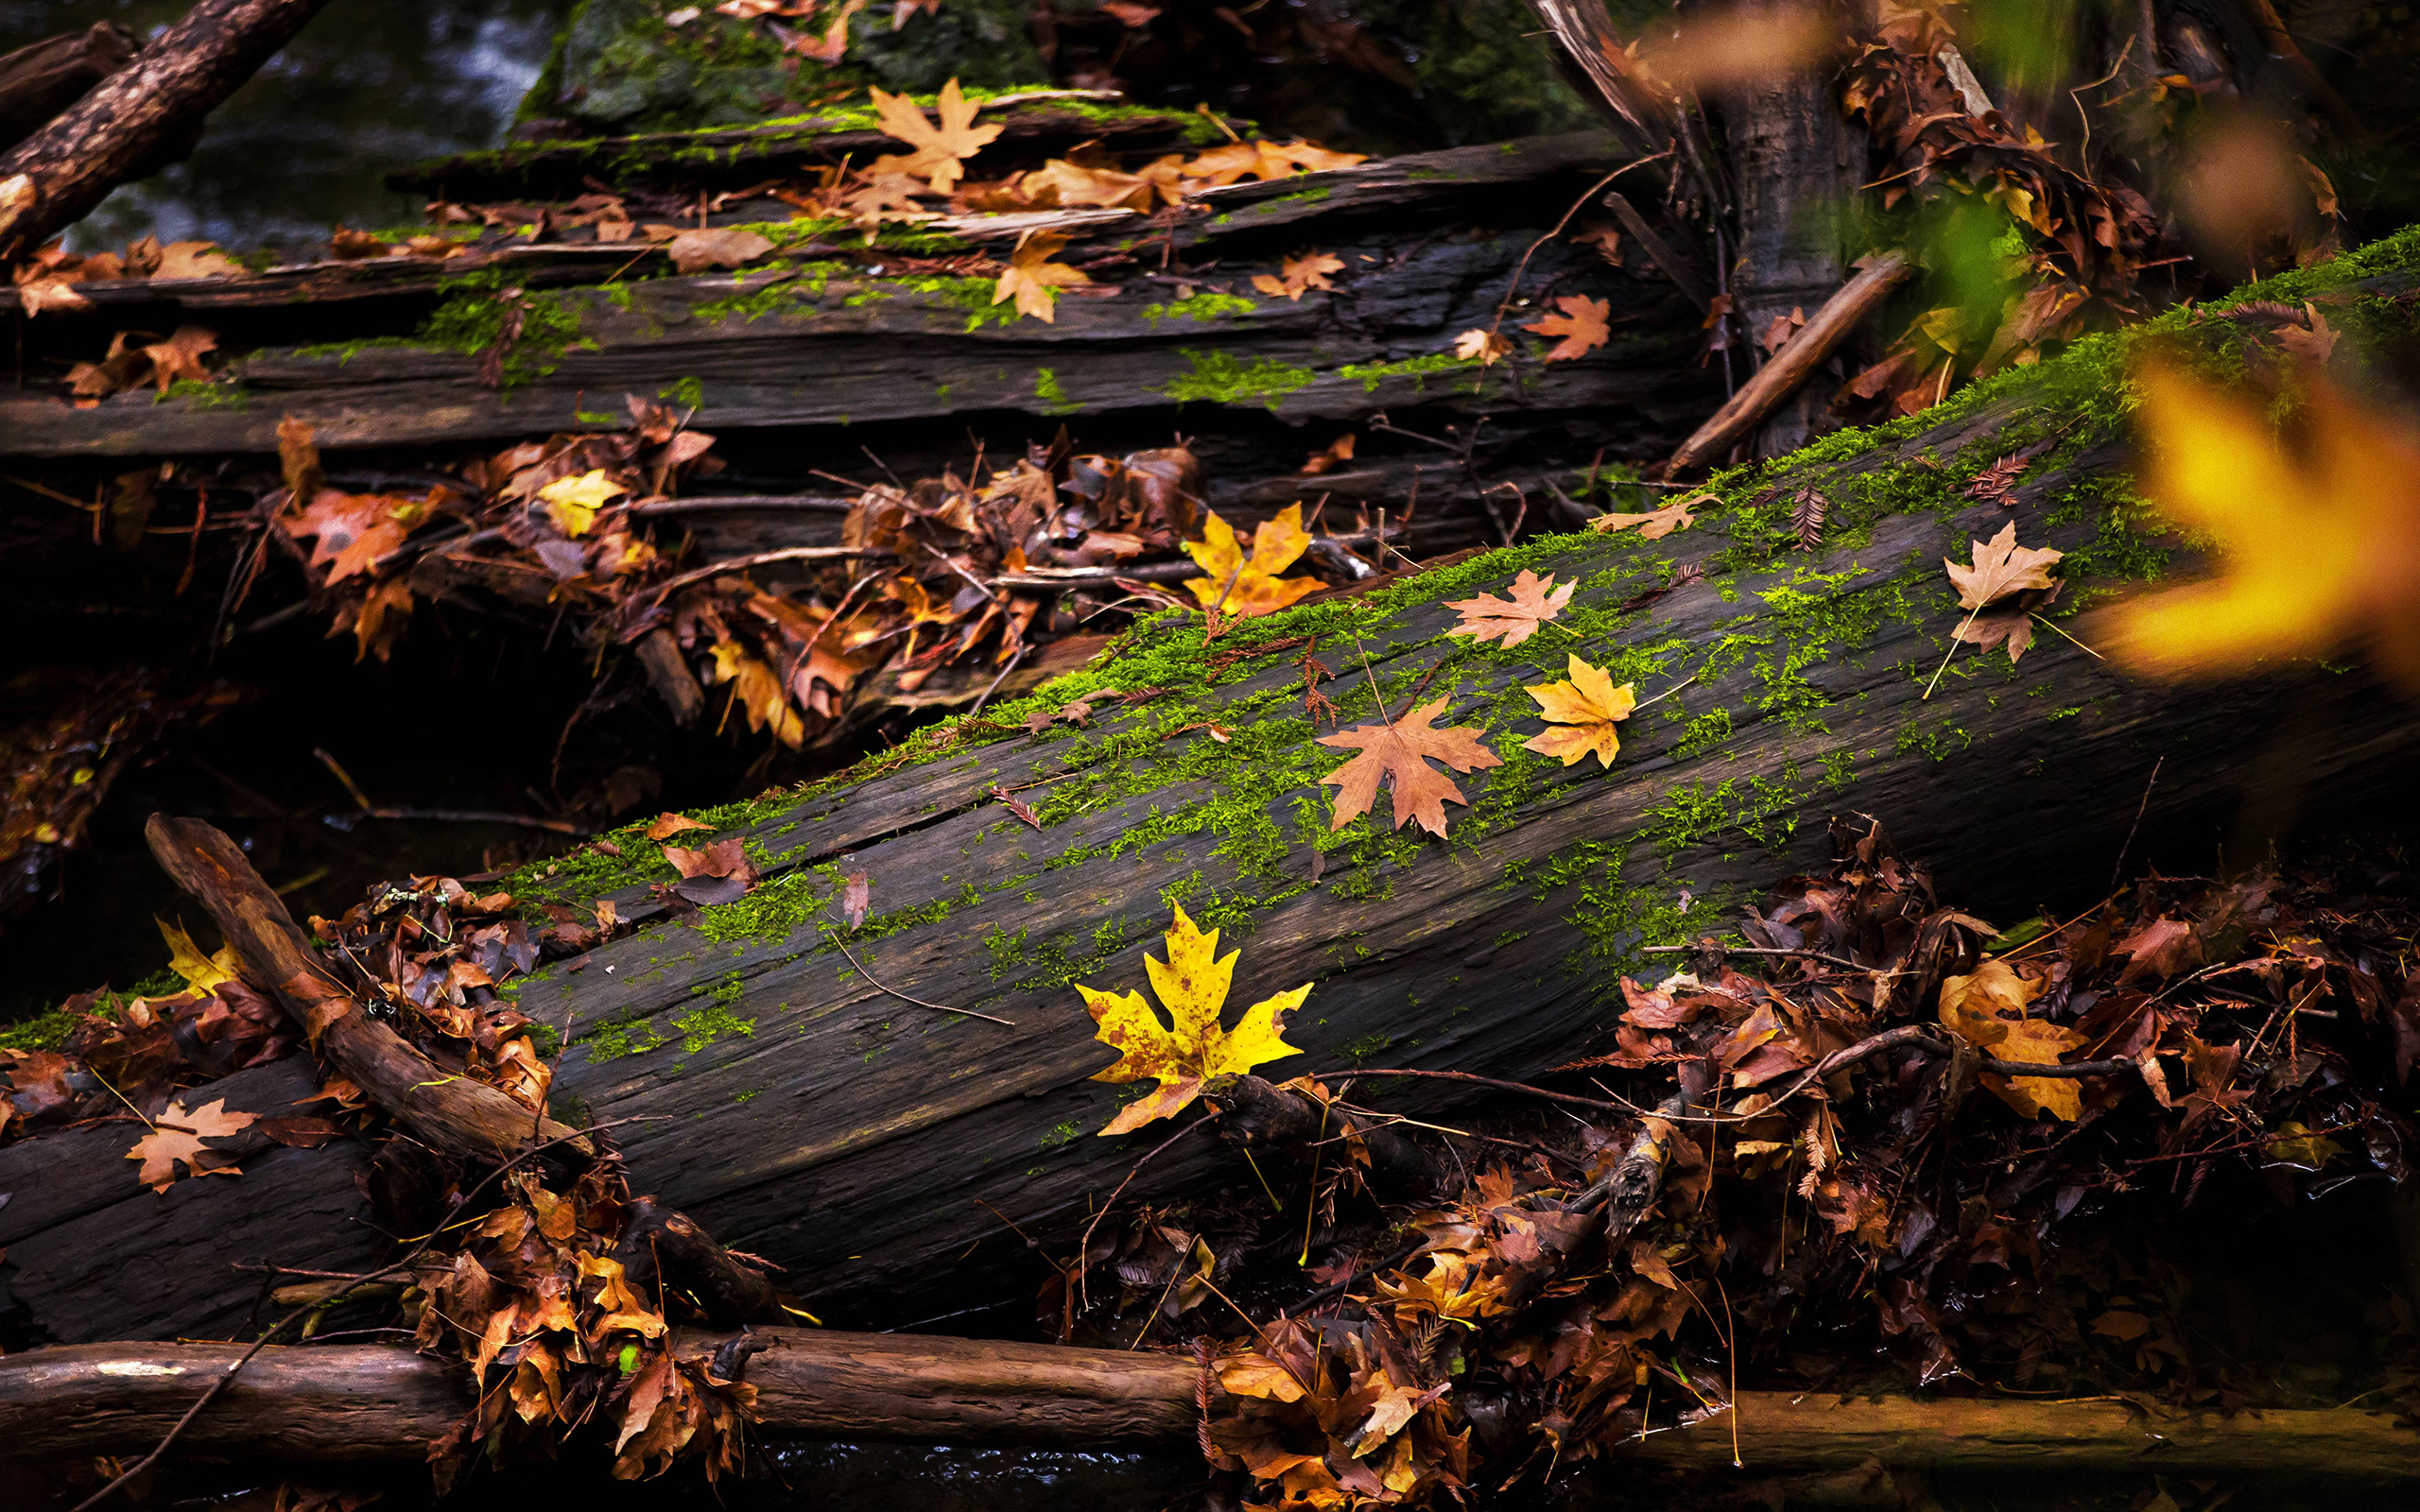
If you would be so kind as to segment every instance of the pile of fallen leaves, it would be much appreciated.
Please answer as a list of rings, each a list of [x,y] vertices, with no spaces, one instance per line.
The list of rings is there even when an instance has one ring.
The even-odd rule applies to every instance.
[[[1885,1357],[1913,1381],[2066,1395],[2113,1391],[2202,1407],[2258,1404],[2277,1384],[2194,1337],[2159,1238],[2161,1223],[2217,1191],[2290,1200],[2365,1175],[2408,1180],[2415,1131],[2394,1093],[2420,1060],[2420,983],[2406,969],[2413,905],[2268,869],[2228,880],[2152,877],[2072,919],[2034,919],[2005,931],[1938,902],[1927,876],[1870,824],[1835,827],[1841,859],[1825,876],[1791,878],[1745,913],[1731,949],[1708,937],[1652,986],[1628,979],[1609,1044],[1575,1045],[1561,1108],[1453,1143],[1468,1180],[1442,1195],[1389,1188],[1369,1155],[1374,1129],[1433,1130],[1366,1108],[1389,1074],[1336,1071],[1277,1088],[1312,1105],[1323,1135],[1287,1165],[1263,1152],[1253,1168],[1279,1193],[1310,1170],[1311,1211],[1194,1206],[1145,1212],[1053,1280],[1045,1312],[1070,1335],[1136,1345],[1165,1320],[1226,1333],[1214,1368],[1244,1411],[1209,1431],[1244,1500],[1260,1506],[1441,1505],[1608,1452],[1640,1433],[1721,1415],[1740,1383],[1869,1384]],[[1154,1112],[1171,1111],[1207,1078],[1283,1057],[1283,993],[1221,1032],[1217,1011],[1236,964],[1181,919],[1152,976],[1176,1022],[1173,1040],[1135,997],[1085,992],[1128,1073],[1160,1078]],[[2379,1337],[2408,1335],[2411,1320],[2379,1297],[2370,1310]],[[1236,1305],[1271,1322],[1234,1336]],[[2415,1377],[2391,1366],[2380,1388],[2408,1392]]]

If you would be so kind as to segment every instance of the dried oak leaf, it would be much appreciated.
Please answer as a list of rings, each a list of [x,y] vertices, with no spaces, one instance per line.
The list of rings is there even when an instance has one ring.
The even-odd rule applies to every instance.
[[[1607,301],[1568,294],[1556,299],[1560,313],[1549,314],[1523,328],[1542,335],[1559,338],[1557,343],[1543,358],[1548,362],[1574,360],[1607,343],[1610,334],[1608,320],[1611,306]]]
[[[1394,829],[1416,817],[1425,830],[1442,837],[1446,832],[1443,802],[1468,803],[1457,783],[1426,763],[1431,757],[1460,773],[1501,765],[1500,758],[1480,744],[1481,730],[1469,727],[1430,728],[1449,701],[1442,696],[1392,721],[1367,724],[1318,737],[1321,744],[1360,752],[1320,781],[1339,787],[1331,827],[1338,830],[1356,816],[1368,814],[1382,778],[1392,783]]]
[[[1576,587],[1576,580],[1555,588],[1552,574],[1541,579],[1532,570],[1523,569],[1511,586],[1509,600],[1485,593],[1468,600],[1448,601],[1444,607],[1458,611],[1460,620],[1447,633],[1471,635],[1478,644],[1497,639],[1505,649],[1523,644],[1544,624],[1554,620],[1568,602]]]
[[[614,498],[630,491],[623,484],[614,481],[601,470],[592,470],[579,475],[559,479],[543,487],[538,493],[549,515],[567,537],[579,538],[591,528],[599,511]]]
[[[1255,528],[1251,558],[1245,558],[1234,528],[1214,511],[1206,514],[1203,541],[1184,542],[1185,551],[1209,576],[1185,580],[1184,585],[1204,608],[1242,618],[1275,612],[1322,586],[1317,577],[1282,578],[1278,576],[1299,559],[1311,542],[1303,527],[1299,501]]]
[[[1607,769],[1619,747],[1615,725],[1628,717],[1636,705],[1634,684],[1614,685],[1607,670],[1584,662],[1574,654],[1568,657],[1568,680],[1526,687],[1552,727],[1523,744],[1525,750],[1558,758],[1566,767],[1593,752]]]
[[[2073,1029],[2027,1016],[2027,1005],[2048,989],[2048,982],[2023,977],[2002,960],[1987,959],[1972,974],[1945,977],[1937,1005],[1941,1022],[1994,1058],[2028,1064],[2053,1064],[2087,1039]],[[2031,1118],[2046,1110],[2060,1120],[2074,1121],[2082,1112],[2082,1083],[2068,1078],[1984,1076],[1982,1085],[2021,1114]]]
[[[142,1161],[137,1180],[162,1193],[177,1179],[176,1163],[184,1162],[189,1175],[241,1174],[230,1158],[206,1146],[205,1140],[234,1134],[254,1124],[257,1114],[225,1111],[222,1099],[216,1099],[190,1112],[173,1100],[158,1117],[154,1129],[129,1151],[127,1158]]]
[[[1960,592],[1959,606],[1969,610],[1981,610],[2009,596],[2031,590],[2050,590],[2055,584],[2046,569],[2062,559],[2064,553],[2051,548],[2025,548],[2017,545],[2014,520],[1988,542],[1971,541],[1972,565],[1963,566],[1945,558],[1945,571]]]
[[[2366,637],[2407,687],[2420,685],[2420,426],[2393,412],[2361,406],[2323,375],[2309,374],[2298,445],[2289,452],[2257,400],[2235,398],[2185,375],[2155,368],[2142,374],[2142,421],[2151,455],[2144,491],[2171,522],[2214,539],[2223,561],[2221,576],[2131,599],[2096,619],[2095,643],[2137,672],[2171,678],[2221,675],[2270,659],[2326,656]]]
[[[1341,259],[1328,253],[1313,251],[1283,259],[1280,275],[1255,274],[1252,284],[1261,292],[1297,301],[1309,289],[1334,290],[1328,275],[1342,271],[1346,266]]]
[[[1092,281],[1080,269],[1047,261],[1066,245],[1067,237],[1059,233],[1030,232],[1017,246],[1010,266],[999,275],[991,303],[997,303],[1013,297],[1019,316],[1031,316],[1048,323],[1055,323],[1055,287],[1087,284]]]
[[[1478,362],[1483,368],[1491,366],[1511,352],[1512,342],[1495,332],[1473,328],[1457,336],[1453,350],[1454,356],[1460,360]]]
[[[760,233],[738,228],[709,228],[683,231],[665,244],[664,249],[679,273],[688,274],[709,267],[733,268],[756,260],[774,250],[775,243]]]
[[[1598,516],[1588,522],[1589,528],[1599,533],[1613,533],[1634,526],[1638,527],[1643,540],[1658,540],[1677,530],[1688,528],[1696,522],[1689,507],[1712,497],[1703,493],[1672,503],[1655,511],[1641,513],[1611,512]]]
[[[946,195],[963,175],[963,163],[1001,134],[1002,126],[996,123],[977,127],[973,123],[980,106],[963,98],[958,79],[951,78],[937,97],[938,126],[931,123],[907,94],[890,94],[877,86],[869,90],[885,133],[915,148],[907,156],[888,155],[876,159],[868,170],[873,174],[899,173],[925,176],[934,193]]]
[[[1223,1074],[1241,1074],[1260,1065],[1301,1052],[1282,1040],[1283,1017],[1305,1001],[1310,984],[1268,997],[1247,1008],[1232,1032],[1219,1022],[1240,952],[1215,958],[1219,931],[1201,932],[1179,905],[1167,936],[1167,961],[1146,955],[1145,964],[1153,991],[1169,1017],[1165,1026],[1139,991],[1111,994],[1079,983],[1078,989],[1098,1025],[1097,1039],[1120,1052],[1121,1059],[1091,1078],[1117,1084],[1152,1078],[1160,1086],[1121,1109],[1099,1134],[1118,1135],[1179,1111],[1196,1099],[1205,1079]]]

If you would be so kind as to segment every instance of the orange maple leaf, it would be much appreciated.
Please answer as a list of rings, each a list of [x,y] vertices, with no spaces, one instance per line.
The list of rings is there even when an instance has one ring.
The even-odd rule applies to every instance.
[[[1284,258],[1280,276],[1260,273],[1253,278],[1253,286],[1261,292],[1298,302],[1304,293],[1313,288],[1333,291],[1333,285],[1327,275],[1342,271],[1345,266],[1342,260],[1331,254],[1314,251]]]
[[[1511,586],[1509,599],[1483,593],[1473,599],[1447,602],[1446,607],[1459,612],[1461,619],[1447,633],[1472,635],[1479,644],[1501,638],[1501,645],[1508,649],[1521,644],[1534,634],[1539,626],[1554,620],[1576,589],[1576,580],[1555,588],[1553,575],[1541,578],[1530,569],[1522,569]]]
[[[1558,344],[1544,356],[1547,362],[1574,360],[1607,343],[1609,335],[1610,302],[1583,296],[1565,295],[1556,300],[1561,313],[1547,315],[1523,328],[1542,335],[1560,338]]]
[[[890,94],[877,86],[869,90],[885,133],[912,146],[916,150],[905,156],[884,155],[869,166],[871,174],[900,173],[925,176],[935,193],[947,194],[963,175],[963,163],[998,136],[1003,128],[997,123],[978,127],[972,125],[980,106],[964,99],[955,77],[943,87],[936,101],[940,123],[936,128],[907,94]]]
[[[992,303],[995,304],[1013,296],[1019,316],[1033,316],[1047,323],[1055,323],[1055,287],[1090,284],[1089,277],[1079,269],[1046,261],[1066,245],[1067,237],[1057,233],[1029,233],[1016,249],[1011,266],[999,276]]]
[[[1184,585],[1204,608],[1241,617],[1264,615],[1287,607],[1323,585],[1315,577],[1282,577],[1278,576],[1299,559],[1311,542],[1302,524],[1300,501],[1255,528],[1251,555],[1247,559],[1233,527],[1213,511],[1206,516],[1202,542],[1184,541],[1184,549],[1209,576],[1185,580]]]
[[[1320,781],[1338,786],[1331,830],[1369,812],[1381,779],[1392,782],[1394,829],[1415,817],[1431,834],[1445,834],[1444,800],[1465,805],[1469,802],[1453,781],[1426,764],[1431,757],[1459,773],[1501,765],[1500,759],[1478,742],[1482,731],[1471,727],[1430,728],[1449,701],[1442,696],[1393,720],[1356,727],[1318,738],[1321,745],[1357,749],[1360,753]]]
[[[176,1164],[182,1161],[190,1175],[240,1174],[231,1156],[209,1148],[203,1141],[236,1133],[255,1123],[257,1114],[224,1110],[222,1098],[189,1111],[173,1100],[160,1115],[153,1130],[128,1152],[128,1159],[142,1160],[137,1179],[162,1193],[177,1179]]]
[[[288,527],[290,534],[316,538],[310,565],[328,568],[325,581],[331,585],[357,573],[369,573],[400,547],[424,507],[418,502],[383,495],[353,495],[324,489]]]

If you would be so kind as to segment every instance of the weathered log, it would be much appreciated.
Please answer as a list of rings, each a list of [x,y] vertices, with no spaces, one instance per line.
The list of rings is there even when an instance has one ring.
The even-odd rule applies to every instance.
[[[1848,1469],[1875,1461],[1891,1468],[2045,1473],[2276,1474],[2338,1482],[2408,1480],[2420,1435],[2385,1410],[2271,1410],[2225,1415],[2152,1411],[2106,1398],[2084,1400],[1840,1399],[1824,1393],[1743,1391],[1731,1412],[1621,1444],[1615,1452],[1625,1467],[1681,1471],[1732,1471],[1736,1459],[1750,1475]],[[796,1437],[1044,1447],[1191,1447],[1201,1421],[1197,1363],[1164,1355],[908,1335],[860,1335],[773,1328],[751,1332],[768,1345],[746,1366],[766,1432]],[[179,1439],[187,1454],[301,1461],[412,1461],[473,1402],[462,1366],[376,1345],[266,1349]],[[40,1349],[0,1359],[0,1457],[28,1462],[138,1452],[155,1442],[240,1350],[238,1346],[106,1344]],[[1213,1417],[1228,1409],[1223,1391],[1211,1387]]]
[[[1043,1269],[1027,1246],[1071,1243],[1158,1131],[1099,1141],[1118,1097],[1091,1075],[1114,1060],[1071,987],[1138,985],[1176,898],[1243,950],[1236,1001],[1312,981],[1273,1076],[1381,1053],[1392,1062],[1521,1078],[1569,1059],[1621,1009],[1618,974],[1666,969],[1640,949],[1723,927],[1731,905],[1813,859],[1827,814],[1874,814],[1967,905],[1983,913],[2098,900],[2112,844],[2142,812],[2143,833],[2202,866],[2245,790],[2242,732],[2288,725],[2307,732],[2312,803],[2359,804],[2420,750],[2420,729],[2361,679],[2289,666],[2216,686],[2149,685],[2048,634],[2019,663],[1965,649],[1924,698],[1959,620],[1940,563],[2014,518],[2026,543],[2059,546],[2080,589],[2154,570],[2165,552],[2121,504],[2127,448],[2092,369],[2050,363],[1919,428],[1818,448],[1702,510],[1700,525],[1648,543],[1632,535],[1566,537],[1236,627],[1204,648],[1199,622],[1154,624],[1084,684],[1166,692],[1028,738],[1011,712],[890,752],[846,784],[769,799],[736,819],[768,880],[740,902],[664,919],[648,886],[674,875],[642,837],[509,884],[525,897],[609,895],[644,928],[521,987],[520,1007],[572,1036],[556,1087],[600,1119],[670,1115],[627,1127],[632,1179],[731,1245],[788,1267],[788,1285],[826,1321],[898,1323],[1029,1297]],[[1506,764],[1467,779],[1444,840],[1357,823],[1335,833],[1321,778],[1338,764],[1300,705],[1302,636],[1339,676],[1322,687],[1349,726],[1413,696],[1448,700],[1443,723],[1479,726]],[[1538,726],[1525,687],[1561,674],[1567,651],[1609,666],[1661,701],[1630,721],[1613,768],[1552,765],[1518,749]],[[17,1290],[36,1327],[63,1341],[229,1327],[221,1278],[173,1278],[145,1307],[57,1273]],[[1504,588],[1519,565],[1580,585],[1559,633],[1507,652],[1451,635],[1449,601]],[[1252,1177],[1233,1152],[1201,1136],[1162,1154],[1134,1190],[1154,1202]],[[161,1264],[126,1214],[159,1202],[123,1177],[120,1202],[40,1227],[24,1241],[56,1253],[86,1225]],[[285,1199],[251,1173],[183,1199],[217,1209],[230,1249]],[[1963,500],[1964,478],[2011,449],[2057,437],[2005,507]],[[1808,556],[1792,549],[1788,493],[1804,485],[1829,494],[1835,542]],[[1470,1095],[1447,1083],[1389,1088],[1390,1107],[1427,1117]],[[835,899],[847,870],[871,878],[873,917],[844,937]],[[999,787],[1035,807],[1038,832],[990,797]],[[984,1010],[1014,1026],[967,1020],[908,1000]]]
[[[250,77],[325,5],[327,0],[199,0],[183,20],[164,30],[127,66],[112,74],[70,108],[0,157],[0,266],[21,259],[99,204],[112,189],[157,159],[162,147],[190,129]]]
[[[322,965],[282,902],[230,838],[203,821],[153,815],[146,825],[147,840],[163,868],[211,914],[251,979],[266,988],[337,1069],[414,1138],[437,1152],[480,1162],[499,1164],[540,1142],[560,1143],[568,1150],[588,1154],[593,1148],[577,1131],[518,1104],[496,1088],[444,1072],[401,1036],[375,1018]]]
[[[131,61],[139,47],[131,33],[115,22],[99,22],[81,31],[56,35],[0,56],[0,151],[9,149],[69,107],[101,80]]]

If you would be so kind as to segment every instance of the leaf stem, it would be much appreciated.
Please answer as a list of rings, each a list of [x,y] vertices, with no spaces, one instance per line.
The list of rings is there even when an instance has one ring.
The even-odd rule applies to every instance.
[[[1982,606],[1978,605],[1968,615],[1958,630],[1953,633],[1942,662],[1927,685],[1920,701],[1928,701],[1954,652],[1962,635],[1980,612]]]

